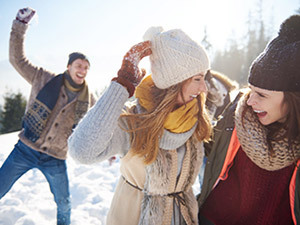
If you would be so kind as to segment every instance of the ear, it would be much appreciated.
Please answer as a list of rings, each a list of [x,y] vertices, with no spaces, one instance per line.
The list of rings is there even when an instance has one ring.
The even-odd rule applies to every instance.
[[[67,69],[70,70],[71,64],[69,64],[68,66],[67,64]]]

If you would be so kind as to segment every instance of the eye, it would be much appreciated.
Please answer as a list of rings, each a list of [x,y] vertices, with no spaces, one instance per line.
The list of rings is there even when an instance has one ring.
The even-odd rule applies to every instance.
[[[194,77],[193,76],[193,80],[198,82],[202,80],[203,78],[204,80],[204,76],[202,75],[198,75]]]
[[[257,93],[259,97],[265,98],[266,96],[264,94],[257,92],[259,93]]]

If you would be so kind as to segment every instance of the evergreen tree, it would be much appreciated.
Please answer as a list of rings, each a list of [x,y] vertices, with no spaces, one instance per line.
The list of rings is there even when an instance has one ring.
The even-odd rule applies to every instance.
[[[221,72],[233,80],[235,80],[239,83],[241,83],[241,77],[244,60],[244,52],[243,48],[241,48],[239,43],[235,39],[231,39],[229,42],[228,47],[224,50],[220,51],[216,51],[214,59],[212,63],[212,67],[213,69]]]
[[[216,52],[212,61],[212,68],[221,72],[228,76],[230,78],[237,81],[241,86],[246,85],[250,66],[253,61],[264,49],[266,45],[270,39],[270,36],[267,31],[265,23],[264,23],[262,14],[263,12],[263,0],[258,0],[258,9],[256,10],[257,20],[250,11],[249,13],[247,25],[248,29],[247,32],[241,40],[234,38],[230,39],[228,47],[224,50],[218,51]]]
[[[201,42],[202,46],[204,46],[205,49],[209,52],[211,50],[212,46],[213,45],[209,42],[208,37],[207,27],[205,25],[204,32],[204,36]]]
[[[24,114],[26,106],[26,100],[24,96],[19,92],[17,94],[13,93],[6,93],[4,97],[4,105],[2,110],[0,113],[0,122],[2,126],[1,125],[0,133],[6,133],[16,131],[21,129],[21,126],[22,118]]]
[[[3,127],[1,122],[2,120],[2,105],[0,105],[0,132],[2,128]]]

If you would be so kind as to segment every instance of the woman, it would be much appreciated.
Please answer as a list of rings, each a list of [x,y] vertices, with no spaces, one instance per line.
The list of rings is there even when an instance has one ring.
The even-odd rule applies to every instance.
[[[121,157],[121,177],[117,186],[107,218],[107,225],[116,224],[198,224],[197,211],[197,202],[192,190],[192,186],[198,174],[203,155],[202,141],[207,140],[210,136],[210,124],[204,108],[206,87],[204,78],[209,66],[209,61],[206,53],[202,47],[188,37],[185,33],[178,29],[162,32],[162,28],[150,28],[143,37],[146,41],[133,46],[124,57],[122,66],[118,73],[118,77],[114,78],[106,91],[77,127],[69,140],[70,155],[79,162],[88,164],[104,160],[117,154]],[[146,77],[140,82],[142,75],[137,66],[140,60],[150,54],[152,75]],[[134,92],[137,100],[124,108],[124,104]]]
[[[248,80],[250,85],[250,90],[245,93],[240,93],[237,99],[229,106],[216,126],[212,146],[208,146],[207,150],[210,151],[208,158],[201,195],[198,199],[200,210],[199,216],[200,224],[241,224],[245,225],[250,224],[270,225],[283,224],[300,224],[300,198],[299,194],[300,186],[299,180],[300,148],[300,15],[289,17],[282,25],[278,36],[269,43],[264,51],[252,64]]]

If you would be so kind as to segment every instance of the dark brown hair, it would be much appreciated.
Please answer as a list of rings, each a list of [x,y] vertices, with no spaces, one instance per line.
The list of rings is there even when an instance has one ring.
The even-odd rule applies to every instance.
[[[266,126],[267,130],[267,142],[269,151],[271,156],[272,156],[274,152],[271,143],[273,141],[277,141],[287,139],[289,148],[292,152],[294,157],[295,156],[293,147],[292,146],[295,141],[300,141],[300,92],[284,92],[284,97],[283,102],[287,104],[287,117],[284,123],[280,123],[276,122]],[[247,111],[252,110],[250,106],[247,105],[242,113],[242,121],[243,125],[243,118]],[[248,99],[250,93],[246,94],[246,99]],[[278,132],[284,128],[284,132],[280,133]]]

